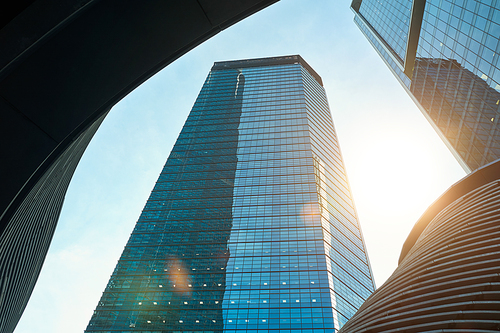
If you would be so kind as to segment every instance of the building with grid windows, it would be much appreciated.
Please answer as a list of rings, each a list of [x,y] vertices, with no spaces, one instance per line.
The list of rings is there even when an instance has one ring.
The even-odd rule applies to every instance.
[[[453,153],[464,169],[469,172],[500,158],[500,59],[500,0],[494,0],[390,0],[386,1],[368,0],[354,0],[351,6],[355,13],[355,22]]]
[[[89,323],[86,332],[271,332],[336,332],[374,290],[372,275],[321,78],[300,56],[279,57],[215,63],[209,74]]]

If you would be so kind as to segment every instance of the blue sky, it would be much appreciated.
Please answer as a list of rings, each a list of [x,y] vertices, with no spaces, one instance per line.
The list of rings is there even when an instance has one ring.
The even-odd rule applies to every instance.
[[[401,247],[415,221],[441,193],[465,174],[437,135],[353,22],[348,0],[284,0],[235,25],[188,53],[139,87],[114,107],[98,131],[83,157],[68,191],[58,227],[35,290],[15,333],[54,333],[83,332],[128,238],[213,62],[294,54],[300,54],[323,78],[360,219],[377,286],[381,285],[396,267]]]

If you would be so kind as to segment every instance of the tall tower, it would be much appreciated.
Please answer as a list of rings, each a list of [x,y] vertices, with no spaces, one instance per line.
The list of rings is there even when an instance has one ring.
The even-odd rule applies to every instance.
[[[386,1],[368,0],[354,0],[351,6],[355,13],[355,22],[453,153],[464,169],[469,172],[500,158],[500,42],[500,1],[456,0],[390,0]]]
[[[321,77],[298,55],[292,56],[224,62],[214,64],[123,252],[85,332],[245,332],[249,331],[288,332],[292,329],[313,332],[335,332],[350,318],[375,288]]]

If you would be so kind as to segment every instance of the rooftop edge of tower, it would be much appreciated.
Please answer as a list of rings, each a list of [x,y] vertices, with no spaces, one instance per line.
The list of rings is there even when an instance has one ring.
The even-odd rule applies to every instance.
[[[215,62],[211,70],[213,71],[218,70],[255,67],[260,67],[278,65],[289,64],[293,64],[300,63],[318,82],[323,87],[323,82],[321,77],[312,68],[300,55],[289,55],[287,56],[283,56],[263,58],[247,59],[242,60],[230,61]]]

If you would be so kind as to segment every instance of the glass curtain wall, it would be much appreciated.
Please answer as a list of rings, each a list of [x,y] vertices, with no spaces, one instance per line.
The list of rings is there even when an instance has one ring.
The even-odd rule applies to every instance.
[[[87,328],[86,332],[282,332],[336,332],[374,290],[371,273],[321,78],[298,56],[275,58],[216,63],[206,81]]]
[[[465,170],[469,172],[500,158],[500,130],[498,123],[500,116],[500,64],[499,60],[500,46],[500,0],[415,0],[411,2],[400,0],[385,1],[363,0],[352,8],[359,6],[354,20],[405,88],[412,96],[424,114],[452,151]],[[407,61],[413,52],[415,60]],[[412,37],[417,41],[414,45],[409,41]]]

